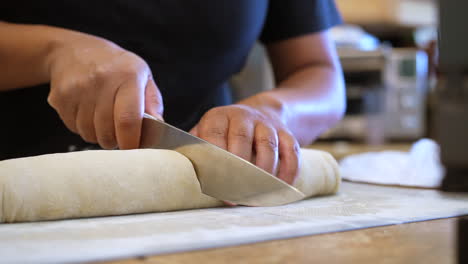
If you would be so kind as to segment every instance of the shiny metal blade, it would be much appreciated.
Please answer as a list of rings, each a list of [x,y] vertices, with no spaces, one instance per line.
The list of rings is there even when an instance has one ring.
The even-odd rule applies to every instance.
[[[210,196],[218,199],[236,204],[252,206],[273,206],[285,204],[303,199],[304,194],[292,186],[261,169],[249,162],[236,156],[231,153],[203,140],[153,117],[145,113],[142,128],[141,148],[172,149],[186,156],[193,163],[203,193]]]

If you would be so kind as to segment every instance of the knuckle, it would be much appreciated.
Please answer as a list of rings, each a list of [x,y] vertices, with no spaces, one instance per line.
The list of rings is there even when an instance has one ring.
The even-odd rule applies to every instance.
[[[107,67],[103,65],[99,65],[94,68],[94,72],[91,75],[94,80],[99,81],[103,81],[107,79],[109,75],[109,71],[108,67]]]
[[[79,121],[78,120],[77,128],[81,137],[86,141],[89,142],[95,139],[94,127],[87,122]]]
[[[85,82],[85,84],[92,83],[96,83],[97,80],[101,77],[103,73],[100,66],[96,64],[91,64],[88,69],[88,74],[86,74],[84,79],[83,79]]]
[[[104,128],[96,131],[96,133],[99,143],[100,144],[105,147],[106,146],[112,146],[116,145],[117,141],[115,137],[114,131],[111,126],[110,127]]]
[[[251,109],[244,106],[237,108],[237,111],[239,115],[246,116],[254,116],[256,115],[254,110]]]
[[[298,157],[300,153],[300,147],[296,140],[295,141],[294,145],[293,143],[292,152],[295,153]]]
[[[57,112],[62,120],[66,121],[70,120],[74,120],[77,109],[75,102],[70,99],[68,99],[56,93],[51,93],[48,95],[47,100],[48,104]]]
[[[278,133],[281,140],[284,145],[286,145],[286,147],[291,149],[296,148],[296,144],[298,148],[298,144],[296,138],[289,131],[285,131],[283,130]]]
[[[74,100],[76,100],[76,92],[78,84],[68,83],[63,83],[52,87],[50,93],[49,92],[48,102],[52,105],[58,107],[62,106],[67,105]]]
[[[292,144],[286,148],[286,152],[287,152],[289,156],[290,154],[293,159],[294,157],[294,160],[298,160],[298,158],[300,155],[300,147],[296,144]]]
[[[243,140],[247,140],[250,139],[251,136],[248,130],[249,129],[244,128],[241,128],[237,129],[232,132],[232,136],[239,139]]]
[[[51,90],[48,96],[47,100],[50,105],[55,108],[60,108],[66,101],[67,96],[66,92],[62,89],[60,89],[54,88],[56,89],[51,89]]]
[[[117,120],[117,124],[121,127],[125,128],[129,128],[135,125],[135,123],[137,123],[140,118],[141,115],[137,112],[127,111],[128,112],[123,112],[118,115]]]
[[[287,150],[297,156],[300,152],[300,147],[297,141],[294,136],[291,135],[288,139],[287,148]]]
[[[291,137],[291,138],[284,139],[284,137],[281,143],[282,144],[283,144],[286,150],[286,151],[294,153],[299,153],[300,148],[299,145],[295,139],[296,138]]]
[[[152,93],[148,93],[145,95],[145,99],[146,101],[152,103],[150,104],[154,104],[155,109],[158,113],[162,114],[164,110],[164,106],[163,104],[161,95],[157,92],[150,92]]]
[[[222,107],[217,107],[213,108],[207,111],[205,115],[206,115],[206,117],[210,118],[214,116],[216,116],[222,113],[223,111]]]
[[[138,69],[136,69],[133,67],[124,67],[126,68],[122,68],[117,71],[116,72],[117,75],[125,80],[132,80],[137,79],[138,75]]]
[[[278,144],[277,139],[271,136],[262,136],[257,139],[257,144],[260,146],[265,147],[269,149],[275,150],[278,148]]]
[[[100,135],[98,140],[100,145],[104,148],[106,149],[110,149],[114,148],[117,144],[116,139],[114,133],[110,132],[105,132]]]
[[[249,108],[245,106],[239,105],[235,105],[229,109],[231,110],[233,116],[236,117],[243,119],[246,118],[256,118],[256,114]]]
[[[72,97],[76,95],[78,91],[81,93],[91,91],[96,85],[96,78],[94,74],[89,74],[88,76],[82,77],[78,80],[73,81],[69,83],[65,84],[61,90],[63,96],[68,97]]]
[[[117,78],[125,80],[134,79],[138,76],[138,69],[131,65],[127,65],[123,67],[117,64],[117,66],[101,65],[96,67],[92,73],[88,77],[88,81],[92,83],[105,83],[113,79]]]
[[[96,138],[92,133],[87,131],[84,131],[80,134],[84,141],[85,141],[89,143],[97,143],[97,139]]]
[[[294,138],[294,137],[290,131],[284,128],[280,129],[278,133],[280,137],[282,137],[288,139]]]
[[[47,101],[49,105],[53,108],[57,110],[59,109],[59,105],[57,97],[55,94],[56,93],[50,93],[47,98]]]
[[[221,127],[213,126],[214,127],[209,127],[207,130],[207,134],[211,136],[218,137],[224,137],[226,133],[226,129]]]

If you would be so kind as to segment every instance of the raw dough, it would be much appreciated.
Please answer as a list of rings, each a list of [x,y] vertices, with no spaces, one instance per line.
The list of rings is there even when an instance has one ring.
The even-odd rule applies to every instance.
[[[89,151],[48,155],[0,161],[0,222],[19,222],[127,214],[179,210],[222,206],[222,202],[201,193],[199,184],[191,162],[184,156],[175,151],[167,150],[142,149],[138,150]],[[337,191],[340,181],[337,163],[328,153],[314,150],[302,150],[302,158],[300,174],[294,185],[308,197],[333,193]]]

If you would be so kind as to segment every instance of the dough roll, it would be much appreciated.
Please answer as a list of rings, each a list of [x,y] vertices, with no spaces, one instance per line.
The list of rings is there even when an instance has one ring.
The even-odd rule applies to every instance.
[[[200,185],[191,162],[184,156],[175,151],[167,150],[141,149],[139,150],[116,150],[110,151],[100,150],[46,155],[1,161],[0,166],[0,222],[20,222],[102,216],[168,211],[223,206],[222,202],[201,193]],[[314,150],[302,150],[300,174],[294,185],[308,197],[333,193],[337,191],[340,181],[337,162],[327,153]]]

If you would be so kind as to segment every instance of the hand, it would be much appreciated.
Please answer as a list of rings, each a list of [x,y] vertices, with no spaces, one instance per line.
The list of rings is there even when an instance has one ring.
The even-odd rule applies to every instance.
[[[49,68],[51,83],[51,88],[48,100],[49,104],[56,110],[68,129],[78,134],[86,141],[92,143],[97,143],[105,149],[111,149],[117,147],[124,149],[139,148],[142,118],[144,111],[162,119],[163,106],[161,95],[152,77],[152,73],[145,61],[136,55],[123,49],[109,41],[88,35],[77,33],[74,37],[55,47],[50,56]]]
[[[209,111],[202,117],[200,122],[189,132],[242,158],[255,164],[266,171],[273,174],[277,174],[279,178],[290,184],[292,184],[298,172],[299,166],[299,144],[291,133],[278,117],[268,111],[262,111],[250,106],[238,104],[214,108]]]

